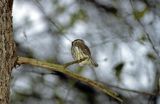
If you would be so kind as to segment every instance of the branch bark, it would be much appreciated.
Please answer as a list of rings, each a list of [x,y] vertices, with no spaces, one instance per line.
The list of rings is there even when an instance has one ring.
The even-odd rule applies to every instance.
[[[11,70],[13,67],[16,60],[15,51],[15,45],[12,36],[13,32],[12,27],[12,8],[13,0],[0,0],[0,104],[9,104],[10,81],[11,75]]]
[[[28,64],[40,67],[46,68],[51,70],[54,71],[60,72],[64,74],[69,76],[70,77],[80,81],[83,83],[88,85],[103,92],[108,95],[120,102],[124,102],[123,101],[119,96],[118,93],[115,92],[109,88],[100,83],[96,82],[81,76],[68,70],[65,66],[66,65],[62,65],[50,63],[43,61],[37,61],[39,60],[23,57],[18,57],[17,64]]]

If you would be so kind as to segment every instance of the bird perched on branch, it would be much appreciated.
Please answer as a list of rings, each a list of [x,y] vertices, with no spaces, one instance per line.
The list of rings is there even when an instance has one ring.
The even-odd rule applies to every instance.
[[[86,58],[85,60],[80,62],[79,64],[82,65],[93,65],[94,67],[98,67],[98,65],[93,59],[91,55],[91,53],[87,45],[85,45],[85,42],[81,39],[77,39],[72,42],[71,52],[74,59],[75,60],[80,60]]]

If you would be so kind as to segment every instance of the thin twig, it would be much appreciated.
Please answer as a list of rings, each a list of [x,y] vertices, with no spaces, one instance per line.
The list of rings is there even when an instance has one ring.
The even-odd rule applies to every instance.
[[[143,92],[131,89],[128,89],[116,86],[113,85],[109,85],[110,87],[122,90],[135,93],[147,95],[154,96],[155,96],[157,95],[153,93]]]
[[[77,60],[70,62],[67,63],[63,65],[64,67],[65,68],[66,68],[71,65],[79,63],[87,59],[88,58],[82,58],[84,59]]]
[[[158,57],[159,58],[160,58],[159,53],[155,47],[153,42],[145,27],[144,25],[139,19],[135,18],[138,23],[142,28],[146,36],[152,47],[152,48]],[[133,2],[134,1],[130,0],[130,3],[133,10],[135,10],[134,5],[133,7]]]
[[[154,45],[154,44],[151,38],[144,25],[140,20],[136,18],[137,21],[142,28],[147,38],[151,45],[151,46],[157,57],[156,59],[159,60],[160,58],[159,53],[155,46]],[[154,83],[155,87],[154,89],[155,95],[153,96],[150,97],[152,98],[153,97],[154,101],[153,99],[153,102],[157,102],[155,101],[159,98],[157,96],[160,94],[158,93],[159,91],[158,87],[159,89],[159,83],[160,73],[158,68],[157,66],[157,70],[154,71],[156,71],[155,80],[155,85]],[[133,10],[135,10],[133,3],[133,0],[130,0],[130,4],[131,4]]]

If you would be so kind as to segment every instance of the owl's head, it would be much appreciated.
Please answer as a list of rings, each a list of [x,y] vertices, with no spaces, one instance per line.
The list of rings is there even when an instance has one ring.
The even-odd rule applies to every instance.
[[[84,44],[85,42],[81,39],[77,39],[73,41],[72,44],[73,45],[75,46],[79,44]]]

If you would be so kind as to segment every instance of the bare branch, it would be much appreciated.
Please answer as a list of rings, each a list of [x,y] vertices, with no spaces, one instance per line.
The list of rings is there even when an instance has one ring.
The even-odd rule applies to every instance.
[[[77,74],[70,71],[63,66],[65,65],[62,65],[50,63],[43,61],[37,61],[39,60],[23,57],[18,57],[17,64],[28,64],[36,66],[45,68],[50,69],[50,70],[59,72],[64,74],[70,77],[80,81],[81,82],[86,84],[92,87],[101,91],[110,96],[118,101],[122,103],[124,101],[119,97],[118,96],[120,95],[109,88],[100,83],[93,81],[87,78],[81,76]]]

